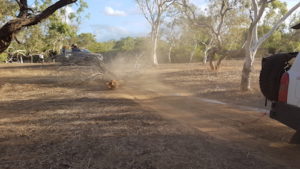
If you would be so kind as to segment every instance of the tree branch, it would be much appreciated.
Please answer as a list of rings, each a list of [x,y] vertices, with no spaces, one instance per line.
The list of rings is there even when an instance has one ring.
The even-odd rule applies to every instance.
[[[256,49],[257,48],[268,38],[273,34],[273,33],[282,23],[283,22],[297,9],[300,7],[300,2],[298,3],[285,14],[273,27],[269,32],[259,39],[258,43],[256,44],[254,48]]]
[[[78,0],[60,0],[55,3],[47,8],[39,14],[38,15],[30,16],[28,14],[28,9],[27,0],[21,0],[17,1],[20,7],[20,12],[18,16],[19,17],[8,22],[2,27],[0,29],[0,53],[7,49],[9,46],[15,34],[21,30],[22,28],[38,24],[38,23],[47,18],[51,15],[57,10],[63,7],[72,3],[76,2]]]
[[[28,5],[27,0],[16,0],[16,1],[18,4],[20,11],[17,17],[19,18],[23,18],[27,16],[28,12]]]

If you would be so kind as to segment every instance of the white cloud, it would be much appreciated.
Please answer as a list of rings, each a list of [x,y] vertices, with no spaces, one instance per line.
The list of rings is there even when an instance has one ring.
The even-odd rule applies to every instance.
[[[116,10],[111,7],[105,7],[105,11],[104,9],[106,15],[113,16],[126,16],[127,15],[124,11],[118,10]]]
[[[95,34],[96,34],[96,38],[101,41],[112,40],[116,40],[129,34],[128,30],[123,27],[118,26],[100,25],[93,25],[92,28]]]

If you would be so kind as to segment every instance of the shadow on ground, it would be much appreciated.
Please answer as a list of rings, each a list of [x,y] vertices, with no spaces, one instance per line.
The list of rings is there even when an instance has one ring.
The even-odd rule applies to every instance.
[[[22,109],[30,114],[23,114],[21,110],[16,110],[14,117],[1,118],[0,125],[0,130],[2,134],[0,138],[0,168],[7,169],[5,168],[22,169],[26,168],[35,169],[45,168],[60,169],[68,168],[81,169],[85,168],[94,169],[104,168],[107,169],[116,169],[120,168],[127,169],[157,169],[162,168],[166,169],[201,168],[230,168],[235,169],[239,168],[248,169],[258,168],[271,169],[283,169],[284,167],[275,163],[265,161],[256,157],[254,152],[250,152],[233,147],[229,142],[218,140],[204,133],[179,125],[172,121],[167,121],[149,111],[141,109],[139,105],[131,100],[123,99],[102,99],[80,98],[82,99],[44,100],[38,100],[15,102],[21,107],[29,104],[33,105]],[[1,103],[0,112],[14,113],[9,111],[11,107]],[[37,110],[33,107],[39,107]],[[202,118],[208,118],[203,115]]]

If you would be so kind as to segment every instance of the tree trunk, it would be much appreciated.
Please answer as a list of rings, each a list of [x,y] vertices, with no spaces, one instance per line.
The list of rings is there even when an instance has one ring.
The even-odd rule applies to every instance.
[[[154,28],[151,29],[154,29],[151,34],[152,38],[151,36],[152,42],[152,55],[153,63],[154,65],[158,65],[157,52],[158,35],[159,33],[159,25],[155,25]]]
[[[210,58],[209,62],[210,68],[212,71],[215,71],[216,69],[215,65],[212,58],[211,60]]]
[[[211,70],[214,71],[216,70],[216,67],[214,63],[214,59],[216,52],[217,54],[216,48],[212,48],[208,50],[208,54],[209,64]]]
[[[206,64],[207,62],[208,55],[207,54],[209,49],[206,47],[204,51],[203,62],[203,64]]]
[[[248,65],[245,62],[243,68],[242,72],[241,85],[241,90],[244,91],[249,91],[251,88],[250,82],[251,82],[250,74],[252,69],[252,67]]]
[[[172,54],[173,45],[170,45],[168,52],[168,59],[169,63],[172,63],[171,52]]]
[[[153,43],[153,52],[152,50],[153,56],[152,54],[153,59],[153,63],[154,65],[158,65],[157,52],[157,45],[158,37],[156,36]]]
[[[208,44],[207,44],[203,42],[201,42],[205,47],[203,60],[203,64],[206,64],[208,60],[208,53],[212,46],[213,41],[212,37],[211,39]]]
[[[215,67],[215,70],[219,70],[222,62],[227,56],[227,53],[223,53],[221,54],[224,55],[219,58]]]
[[[0,53],[4,52],[9,46],[12,40],[12,36],[13,36],[12,34],[8,34],[6,35],[5,33],[5,36],[1,36],[0,34]]]
[[[251,84],[250,86],[251,79],[250,75],[252,70],[253,64],[255,57],[256,53],[258,49],[266,39],[268,39],[274,32],[287,18],[289,16],[298,8],[300,7],[300,2],[298,3],[287,12],[272,28],[268,33],[264,35],[260,38],[258,38],[258,34],[257,30],[258,24],[260,20],[264,13],[267,2],[263,3],[261,7],[258,10],[258,5],[257,1],[252,1],[252,5],[254,6],[254,11],[255,17],[251,24],[249,29],[248,32],[247,39],[245,43],[245,60],[242,72],[241,82],[240,86],[242,91],[247,91],[251,89]]]
[[[196,50],[198,46],[197,42],[195,42],[194,47],[190,55],[189,63],[191,63],[193,60],[193,58],[195,54]]]
[[[246,48],[245,51],[245,55],[246,55],[243,67],[241,81],[241,90],[244,91],[249,91],[251,88],[251,74],[254,60],[254,56],[255,56],[257,50],[253,51],[250,50],[252,49]]]
[[[24,64],[23,63],[23,56],[22,55],[18,56],[20,57],[20,63]]]

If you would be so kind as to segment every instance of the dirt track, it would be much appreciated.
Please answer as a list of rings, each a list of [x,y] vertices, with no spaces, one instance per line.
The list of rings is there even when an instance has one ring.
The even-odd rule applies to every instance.
[[[209,103],[201,98],[186,90],[176,88],[160,83],[156,81],[145,85],[132,87],[135,84],[130,84],[126,92],[130,93],[130,97],[134,99],[142,105],[146,109],[151,109],[159,115],[168,119],[172,119],[181,125],[195,129],[202,133],[204,133],[215,139],[223,145],[227,145],[237,150],[246,151],[247,155],[253,155],[258,158],[276,164],[280,164],[288,166],[298,168],[300,167],[300,162],[296,159],[300,159],[300,151],[299,146],[291,145],[287,143],[289,138],[288,134],[291,134],[292,131],[272,120],[267,116],[266,112],[253,111],[247,110],[248,107],[244,108],[237,105],[229,104],[224,104],[223,102]],[[150,79],[148,75],[146,79]],[[138,89],[142,88],[142,90],[135,90]],[[218,153],[223,154],[223,152]]]
[[[196,168],[227,169],[269,169],[300,168],[300,147],[296,145],[289,145],[287,142],[293,131],[258,112],[242,110],[236,106],[207,103],[202,100],[193,88],[180,88],[174,83],[166,83],[165,79],[154,71],[145,72],[147,76],[127,82],[121,89],[113,91],[106,90],[100,81],[88,83],[74,83],[73,74],[66,72],[56,74],[57,66],[44,67],[36,66],[26,68],[17,66],[18,67],[0,67],[0,93],[0,168],[22,169],[45,168],[53,169],[70,168],[82,169],[87,168],[141,168],[152,169],[156,168],[189,169]],[[176,69],[169,72],[176,75]],[[46,71],[41,75],[40,70]]]

